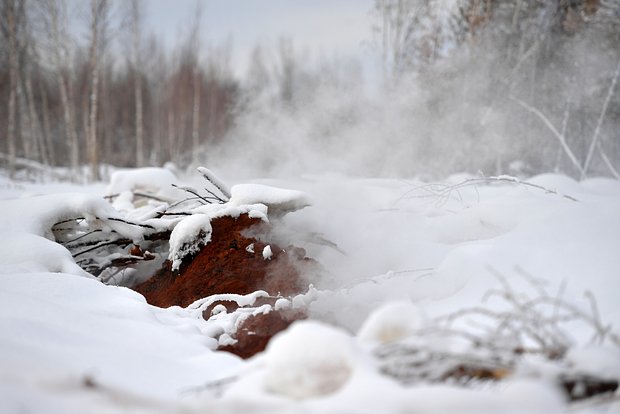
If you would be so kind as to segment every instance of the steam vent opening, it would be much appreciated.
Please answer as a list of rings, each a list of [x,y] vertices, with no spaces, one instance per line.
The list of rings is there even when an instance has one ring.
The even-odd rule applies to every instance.
[[[184,257],[178,269],[173,270],[171,261],[166,259],[160,269],[149,279],[132,288],[143,295],[150,304],[165,308],[172,306],[186,307],[198,300],[216,295],[247,295],[257,291],[264,291],[269,295],[252,304],[253,307],[267,304],[274,305],[277,299],[305,293],[312,282],[312,275],[318,268],[317,262],[307,256],[304,249],[290,245],[285,248],[265,241],[271,225],[258,218],[250,218],[248,214],[242,214],[237,217],[227,216],[216,218],[211,221],[212,232],[210,241],[196,253]],[[305,310],[277,310],[272,308],[266,312],[250,316],[239,325],[233,338],[238,341],[233,345],[229,344],[220,348],[246,358],[263,350],[272,336],[278,332],[285,329],[294,321],[306,317]],[[233,301],[220,300],[215,302],[203,311],[203,317],[208,320],[213,309],[219,304],[225,305],[226,312],[235,312],[240,306]],[[263,253],[268,247],[272,255],[267,259]]]

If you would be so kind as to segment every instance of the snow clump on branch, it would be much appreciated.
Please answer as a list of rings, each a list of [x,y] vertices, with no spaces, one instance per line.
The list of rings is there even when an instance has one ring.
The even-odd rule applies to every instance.
[[[207,244],[211,239],[212,230],[209,216],[204,214],[195,214],[184,219],[178,223],[172,232],[169,240],[170,248],[168,259],[172,262],[172,271],[178,270],[184,257],[189,255],[198,253],[201,247]]]

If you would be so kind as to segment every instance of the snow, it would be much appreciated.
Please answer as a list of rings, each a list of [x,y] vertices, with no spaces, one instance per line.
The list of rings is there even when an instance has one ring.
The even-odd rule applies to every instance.
[[[146,304],[143,297],[128,289],[106,286],[99,282],[82,277],[65,274],[34,273],[0,276],[0,392],[3,396],[3,407],[12,406],[30,407],[30,412],[50,412],[54,409],[38,407],[39,399],[49,399],[52,407],[59,406],[72,399],[71,389],[64,389],[64,382],[71,381],[78,383],[88,376],[99,385],[138,396],[167,401],[174,401],[183,390],[217,377],[219,371],[241,364],[237,358],[229,354],[210,352],[194,319]],[[29,399],[7,392],[17,385],[28,390]],[[78,408],[77,412],[96,411],[96,407],[92,410]]]
[[[278,188],[259,184],[239,184],[232,187],[230,201],[231,205],[241,205],[262,203],[267,206],[270,214],[277,216],[287,212],[291,212],[302,209],[311,205],[309,199],[303,192]]]
[[[567,355],[567,363],[574,372],[585,374],[596,375],[612,379],[620,377],[620,351],[618,348],[604,347],[597,347],[591,346],[589,347],[577,347],[570,350]]]
[[[148,168],[132,169],[115,171],[111,176],[110,183],[106,192],[107,195],[125,194],[125,198],[133,192],[140,192],[171,201],[182,198],[188,194],[183,191],[172,187],[180,182],[175,175],[170,169],[150,167]]]
[[[5,200],[0,201],[3,213],[0,217],[0,227],[5,231],[21,232],[38,235],[54,241],[54,237],[51,230],[54,224],[64,220],[82,217],[95,228],[109,228],[123,235],[136,240],[143,239],[143,228],[118,221],[102,221],[111,218],[117,218],[121,215],[108,203],[101,197],[87,194],[71,193],[61,193]]]
[[[571,346],[562,362],[532,357],[519,361],[514,376],[495,384],[432,383],[420,381],[405,385],[382,373],[375,353],[384,346],[406,344],[437,352],[471,351],[471,356],[483,357],[456,340],[427,332],[434,320],[450,313],[482,306],[499,312],[507,310],[507,303],[494,296],[481,303],[484,294],[508,284],[518,297],[533,297],[542,289],[588,313],[594,296],[602,326],[618,336],[620,309],[618,302],[620,258],[620,183],[599,177],[579,182],[561,175],[549,174],[513,181],[453,186],[472,176],[455,176],[437,186],[415,180],[363,179],[329,175],[235,185],[228,203],[186,207],[191,216],[163,221],[154,219],[159,204],[137,205],[130,191],[139,189],[161,198],[176,197],[170,183],[184,184],[166,169],[146,169],[119,173],[106,191],[122,194],[111,205],[103,198],[103,186],[41,185],[3,181],[0,187],[0,412],[93,413],[141,412],[338,412],[501,413],[614,412],[620,408],[616,401],[601,406],[569,404],[554,384],[559,372],[582,373],[620,379],[620,352],[612,340],[599,343],[591,325],[573,322],[563,326]],[[90,227],[111,229],[133,240],[141,240],[147,229],[108,218],[133,219],[171,230],[171,259],[179,261],[197,236],[207,243],[212,218],[247,213],[263,220],[308,206],[312,194],[313,207],[282,218],[297,246],[301,246],[325,268],[329,276],[306,293],[290,298],[276,298],[275,305],[256,305],[258,299],[269,296],[264,290],[244,295],[223,294],[201,299],[186,308],[161,309],[148,305],[140,295],[128,289],[100,284],[76,265],[68,250],[54,242],[53,224],[83,216]],[[297,322],[276,337],[265,352],[247,361],[213,349],[234,342],[233,331],[250,315],[291,308],[308,310],[314,321]],[[233,301],[242,308],[232,313],[217,305],[205,321],[202,312],[217,301]],[[458,328],[472,334],[480,331],[479,321],[468,317]]]
[[[216,188],[225,199],[230,199],[231,196],[230,191],[226,185],[210,170],[204,167],[198,167],[197,169],[200,174]]]
[[[43,237],[33,234],[21,233],[3,232],[0,241],[0,274],[11,274],[43,272],[51,272],[71,274],[87,277],[92,277],[79,267],[75,262],[69,251],[60,245]]]
[[[296,323],[287,330],[273,338],[266,349],[264,385],[267,391],[293,398],[301,399],[320,396],[334,392],[342,387],[349,379],[354,368],[354,359],[355,350],[352,338],[345,332],[318,322],[310,321],[303,321]]]
[[[204,214],[194,214],[183,219],[176,225],[171,234],[169,239],[170,246],[168,260],[172,261],[172,271],[178,270],[182,261],[186,256],[198,253],[201,247],[207,244],[211,239],[211,217]]]
[[[392,302],[384,304],[372,312],[361,327],[358,333],[358,338],[363,341],[383,343],[387,343],[407,338],[419,330],[425,327],[424,316],[419,308],[410,302],[402,302]]]

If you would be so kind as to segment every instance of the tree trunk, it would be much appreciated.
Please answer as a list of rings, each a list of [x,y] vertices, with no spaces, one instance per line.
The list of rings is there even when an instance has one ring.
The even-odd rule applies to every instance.
[[[18,85],[18,62],[17,39],[16,4],[15,0],[10,0],[5,3],[5,13],[8,29],[9,57],[9,89],[8,112],[7,141],[9,177],[13,178],[15,170],[16,147],[15,143],[16,123],[17,89]]]
[[[136,116],[135,120],[136,124],[136,166],[141,167],[145,165],[144,159],[143,106],[141,74],[140,44],[140,5],[138,0],[132,0],[132,13],[133,57],[134,87],[135,106]]]
[[[176,160],[175,140],[175,122],[174,111],[171,103],[169,103],[168,112],[167,119],[168,117],[168,137],[167,135],[168,140],[169,160],[173,162]]]
[[[55,150],[54,143],[52,139],[51,124],[50,122],[48,96],[45,87],[41,81],[39,84],[41,96],[42,104],[42,112],[43,122],[42,135],[48,152],[47,153],[49,164],[54,166],[56,165]]]
[[[49,165],[49,160],[47,156],[47,152],[44,138],[42,134],[42,130],[39,118],[36,109],[31,77],[28,73],[25,80],[26,95],[28,104],[28,110],[30,114],[30,121],[31,119],[33,141],[35,148],[35,152],[38,156],[40,161],[45,165]]]
[[[17,96],[17,100],[19,112],[19,118],[21,141],[22,141],[23,157],[27,159],[34,160],[38,158],[35,150],[32,120],[29,113],[25,95],[20,77],[18,76]]]
[[[71,81],[69,77],[68,72],[65,68],[67,63],[66,45],[68,41],[65,36],[67,29],[66,24],[66,20],[61,18],[60,14],[64,7],[58,5],[55,0],[48,0],[46,4],[50,22],[50,36],[53,42],[53,54],[57,80],[60,94],[65,132],[66,146],[68,150],[70,167],[74,173],[73,178],[76,179],[79,166],[79,158],[80,148],[75,125],[75,116],[72,105],[73,97],[73,90]]]
[[[91,180],[96,181],[100,180],[99,167],[99,153],[97,135],[98,137],[98,121],[99,77],[99,45],[103,21],[107,12],[107,0],[91,0],[91,37],[89,66],[91,82],[89,101],[88,135],[88,156],[91,172]]]
[[[193,105],[192,128],[192,162],[198,162],[198,151],[200,144],[199,134],[200,120],[200,92],[201,88],[200,75],[196,62],[193,73]]]

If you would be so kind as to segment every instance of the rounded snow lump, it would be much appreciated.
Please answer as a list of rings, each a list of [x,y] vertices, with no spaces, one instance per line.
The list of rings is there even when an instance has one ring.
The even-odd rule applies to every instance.
[[[341,388],[348,380],[353,370],[353,340],[347,333],[339,329],[314,321],[301,321],[295,323],[287,330],[275,336],[269,344],[266,351],[266,362],[265,385],[268,391],[290,397],[300,399],[319,396],[334,392]]]
[[[401,302],[389,302],[374,310],[365,321],[358,332],[358,338],[364,341],[373,342],[386,343],[403,339],[424,326],[424,316],[419,307],[410,302],[403,301]]]

